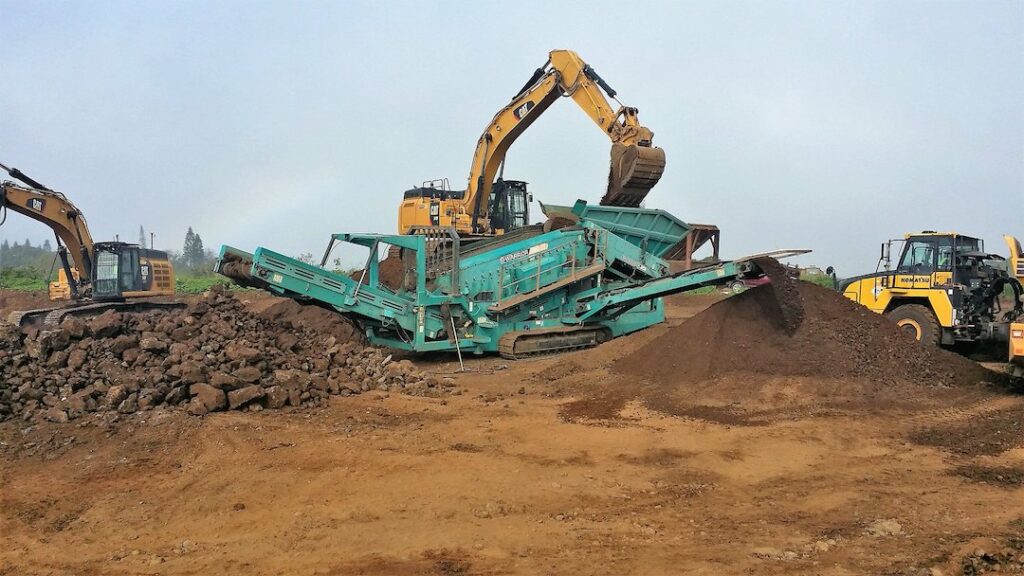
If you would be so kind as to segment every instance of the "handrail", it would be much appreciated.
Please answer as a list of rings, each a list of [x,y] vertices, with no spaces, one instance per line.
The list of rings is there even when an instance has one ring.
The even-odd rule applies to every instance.
[[[537,266],[535,271],[529,276],[505,282],[506,268],[510,271],[515,268],[522,268],[522,264],[515,260],[508,263],[502,263],[499,268],[497,298],[496,305],[500,306],[505,298],[506,291],[510,292],[508,298],[516,296],[519,285],[528,281],[533,281],[536,285],[528,293],[537,291],[542,288],[541,283],[543,275],[551,271],[569,267],[569,275],[574,276],[577,270],[585,267],[586,261],[583,266],[578,266],[578,260],[576,254],[577,242],[573,242],[566,245],[559,245],[528,256],[529,260],[536,260]],[[547,267],[543,266],[544,257],[550,253],[569,249],[570,259],[557,262]],[[514,276],[509,272],[510,279]]]

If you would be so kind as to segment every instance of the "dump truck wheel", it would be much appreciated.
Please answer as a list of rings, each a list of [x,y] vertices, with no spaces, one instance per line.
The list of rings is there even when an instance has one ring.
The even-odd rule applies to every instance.
[[[938,346],[940,335],[940,328],[934,315],[927,307],[917,304],[908,304],[897,307],[886,315],[896,323],[900,331],[913,337],[918,341]]]

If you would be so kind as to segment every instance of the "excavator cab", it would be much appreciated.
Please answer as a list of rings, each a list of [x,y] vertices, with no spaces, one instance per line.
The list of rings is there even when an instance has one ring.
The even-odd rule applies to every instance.
[[[505,233],[529,225],[529,205],[532,198],[527,189],[527,183],[523,181],[505,180],[499,178],[494,184],[491,191],[489,215],[491,228],[497,233]]]
[[[92,285],[92,295],[94,300],[101,301],[122,300],[126,298],[164,294],[173,294],[174,282],[167,254],[161,251],[145,249],[137,245],[119,242],[102,242],[94,244],[94,263]]]

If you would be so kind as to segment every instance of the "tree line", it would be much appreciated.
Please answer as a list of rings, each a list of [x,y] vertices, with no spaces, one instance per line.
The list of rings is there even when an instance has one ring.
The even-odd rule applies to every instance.
[[[15,275],[24,278],[32,278],[42,281],[47,281],[55,279],[57,269],[60,265],[56,260],[56,253],[53,242],[48,239],[34,246],[29,238],[22,243],[5,239],[0,244],[0,275],[9,276]],[[211,274],[216,254],[206,249],[200,235],[190,227],[186,231],[181,250],[166,250],[170,259],[178,274],[193,275],[204,275]],[[151,248],[153,238],[147,235],[143,226],[139,226],[138,242],[141,247]]]

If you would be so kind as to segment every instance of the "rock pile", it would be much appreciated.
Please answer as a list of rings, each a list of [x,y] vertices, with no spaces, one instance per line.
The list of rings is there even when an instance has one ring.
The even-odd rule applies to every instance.
[[[13,326],[0,326],[0,420],[43,418],[61,423],[95,411],[115,411],[126,414],[161,407],[182,407],[196,416],[219,410],[278,408],[286,406],[320,405],[331,395],[350,395],[373,389],[398,391],[415,395],[437,395],[451,384],[423,373],[406,360],[394,362],[386,351],[306,328],[282,324],[250,313],[231,294],[218,287],[184,310],[126,315],[111,311],[87,320],[69,317],[55,330],[21,332]]]

